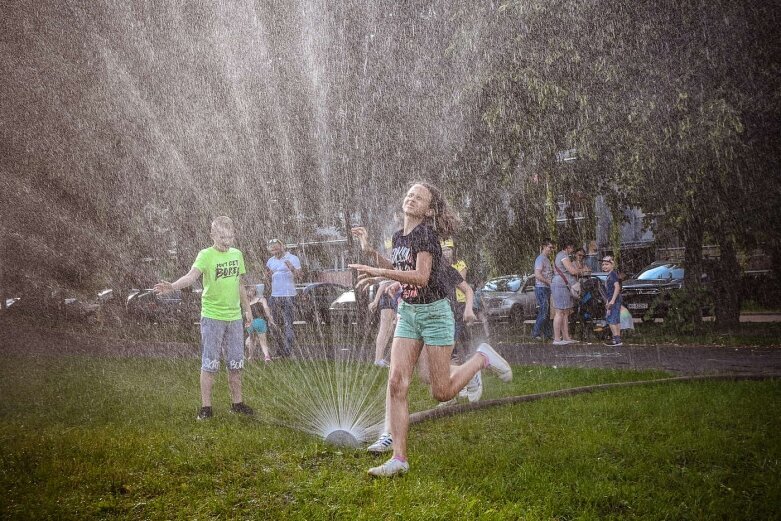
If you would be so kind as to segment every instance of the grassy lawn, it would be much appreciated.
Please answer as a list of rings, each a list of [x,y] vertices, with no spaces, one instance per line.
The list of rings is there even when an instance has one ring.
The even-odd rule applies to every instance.
[[[0,519],[11,519],[536,519],[778,519],[781,500],[781,381],[680,383],[615,389],[602,392],[487,409],[414,425],[410,436],[410,475],[390,480],[371,480],[364,471],[380,461],[364,452],[332,447],[313,435],[277,425],[276,382],[324,370],[313,365],[278,364],[272,368],[251,367],[245,374],[245,397],[258,413],[254,419],[227,414],[226,376],[220,373],[215,386],[215,418],[205,423],[196,422],[198,371],[197,360],[57,358],[6,358],[0,369]],[[591,384],[665,377],[664,373],[515,367],[516,379],[509,386],[487,377],[485,398],[540,392]],[[411,394],[412,410],[428,409],[435,404],[416,383]],[[353,370],[372,371],[367,365]]]
[[[635,330],[628,335],[629,342],[640,344],[652,344],[709,345],[735,347],[744,346],[763,346],[768,347],[781,345],[781,323],[742,323],[733,330],[725,331],[715,328],[712,322],[703,322],[703,332],[697,335],[674,333],[664,328],[662,323],[637,324]]]

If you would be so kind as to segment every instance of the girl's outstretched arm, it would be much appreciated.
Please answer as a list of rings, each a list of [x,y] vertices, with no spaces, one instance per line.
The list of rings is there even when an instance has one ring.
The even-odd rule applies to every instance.
[[[393,265],[390,260],[379,254],[379,253],[375,248],[370,245],[367,230],[363,227],[355,227],[351,229],[352,235],[359,239],[362,251],[366,253],[374,260],[374,264],[379,267],[389,269],[393,269]]]
[[[348,267],[358,270],[359,287],[363,281],[375,277],[382,277],[400,282],[404,284],[409,284],[421,287],[427,286],[431,274],[432,266],[432,256],[430,252],[421,251],[417,254],[415,270],[406,271],[370,266],[359,264],[349,264]]]

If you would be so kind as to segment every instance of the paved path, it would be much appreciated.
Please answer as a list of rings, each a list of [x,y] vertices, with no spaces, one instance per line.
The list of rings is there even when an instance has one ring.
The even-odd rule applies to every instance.
[[[553,346],[549,343],[498,342],[493,344],[512,364],[628,369],[659,369],[682,375],[715,374],[781,374],[781,347],[735,347],[626,344],[618,349],[599,344],[574,344],[567,346]],[[0,355],[33,356],[70,356],[75,355],[129,357],[137,356],[158,357],[199,357],[199,348],[197,344],[124,340],[22,326],[0,331]],[[356,348],[355,344],[344,346],[355,360],[369,360],[373,352],[373,343],[367,343],[364,348]],[[337,346],[306,347],[304,356],[321,357],[327,352],[332,352]]]
[[[495,346],[512,364],[626,369],[658,369],[685,375],[708,374],[781,374],[781,347],[738,347],[659,345],[638,345],[626,344],[618,348],[608,347],[601,344],[574,344],[567,346],[553,346],[549,344],[508,344]]]

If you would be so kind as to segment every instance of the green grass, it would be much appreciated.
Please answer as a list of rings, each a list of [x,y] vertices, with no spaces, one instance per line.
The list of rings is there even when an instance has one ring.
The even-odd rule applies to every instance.
[[[763,304],[755,300],[743,300],[741,307],[741,312],[764,313],[781,313],[781,308],[777,305],[772,304],[768,305]]]
[[[771,347],[780,345],[779,338],[781,338],[781,323],[742,323],[735,328],[727,331],[716,328],[712,322],[703,322],[700,334],[683,334],[670,331],[658,323],[636,324],[636,330],[627,334],[628,342],[638,344],[667,344],[692,345],[708,345],[734,347],[757,346]]]
[[[246,400],[259,411],[256,420],[227,414],[226,376],[220,373],[215,386],[215,418],[203,423],[193,421],[198,402],[198,361],[71,358],[9,358],[0,366],[0,519],[485,519],[778,519],[781,487],[781,383],[777,381],[680,383],[613,389],[602,392],[487,409],[414,425],[410,437],[411,474],[392,480],[369,480],[364,471],[381,460],[362,452],[331,447],[318,438],[273,424],[269,399],[275,391],[259,368],[248,369],[245,388]],[[486,398],[539,392],[591,384],[665,377],[664,373],[515,367],[516,379],[508,386],[486,377]],[[410,396],[414,411],[435,405],[417,383]]]

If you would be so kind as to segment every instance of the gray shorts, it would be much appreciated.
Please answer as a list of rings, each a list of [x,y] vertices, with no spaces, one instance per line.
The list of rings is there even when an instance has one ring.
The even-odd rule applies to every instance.
[[[228,369],[233,370],[242,369],[244,364],[244,333],[242,320],[228,321],[217,320],[206,317],[201,317],[201,327],[202,371],[211,372],[217,372],[219,368],[221,355],[224,355]]]
[[[564,285],[551,285],[551,288],[553,304],[554,309],[565,310],[570,309],[574,307],[574,303],[568,286]]]

